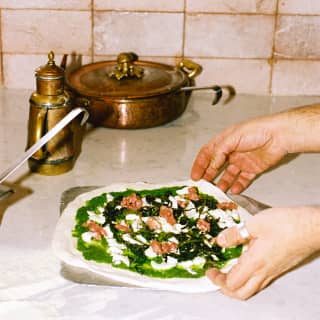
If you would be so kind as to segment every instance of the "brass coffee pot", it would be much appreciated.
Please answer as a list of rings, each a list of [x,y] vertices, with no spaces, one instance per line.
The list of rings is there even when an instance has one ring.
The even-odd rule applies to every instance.
[[[30,101],[30,105],[28,127],[28,133],[27,148],[36,143],[39,139],[57,124],[63,118],[72,110],[71,98],[64,85],[65,74],[66,54],[63,59],[60,67],[56,65],[54,59],[54,53],[51,51],[48,55],[48,61],[46,65],[42,66],[35,71],[36,83],[36,91],[31,94]],[[72,123],[66,126],[39,150],[35,152],[28,162],[31,171],[46,175],[57,175],[71,170],[74,164],[75,157],[74,138],[74,132]]]

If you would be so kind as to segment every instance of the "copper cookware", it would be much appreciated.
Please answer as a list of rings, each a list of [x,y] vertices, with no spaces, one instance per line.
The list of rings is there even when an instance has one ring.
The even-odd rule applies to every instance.
[[[118,55],[117,61],[104,61],[85,65],[67,75],[66,82],[76,98],[77,104],[88,109],[90,115],[89,120],[93,125],[114,128],[127,128],[131,129],[152,127],[164,124],[177,118],[184,112],[194,83],[194,79],[202,70],[201,66],[189,60],[183,60],[176,66],[147,61],[140,61],[135,53],[122,53]],[[218,94],[222,92],[216,87]]]

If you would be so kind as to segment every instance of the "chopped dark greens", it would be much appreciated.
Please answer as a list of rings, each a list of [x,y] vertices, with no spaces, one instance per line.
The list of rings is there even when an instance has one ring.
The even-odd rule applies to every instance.
[[[172,197],[178,196],[177,192],[186,186],[175,186],[150,190],[137,190],[129,189],[119,192],[109,192],[113,199],[107,202],[107,194],[104,193],[87,201],[85,205],[77,210],[76,223],[71,235],[77,238],[77,249],[82,252],[84,259],[111,264],[115,267],[126,269],[149,276],[163,278],[193,278],[202,277],[207,269],[214,267],[222,268],[229,260],[241,256],[242,246],[223,249],[216,244],[214,239],[223,229],[218,224],[219,220],[207,213],[217,208],[218,201],[212,196],[202,193],[197,189],[199,199],[195,200],[187,199],[187,202],[192,204],[191,208],[173,204]],[[122,254],[129,263],[125,263],[125,260],[114,261],[110,244],[107,237],[100,236],[85,242],[83,235],[91,229],[89,223],[91,214],[103,215],[104,223],[93,222],[94,227],[101,231],[103,236],[107,226],[116,242],[124,247]],[[161,205],[170,208],[177,223],[183,229],[179,232],[161,230],[153,231],[142,218],[148,219],[159,216]],[[177,240],[176,250],[151,257],[146,255],[145,251],[150,247],[150,242],[155,241],[161,244],[170,242],[173,238]],[[140,198],[144,198],[143,205],[137,209],[129,209],[121,205],[123,198],[135,194]],[[199,214],[203,216],[202,220],[210,226],[206,232],[200,230],[198,224],[199,217],[193,217],[188,215],[192,207]],[[166,263],[170,257],[175,259],[179,262],[173,267],[166,269],[155,269],[152,264]],[[201,257],[204,263],[198,265],[194,264],[188,269],[178,263],[196,259],[197,257]],[[140,223],[139,228],[134,228],[133,223],[126,220],[128,214],[138,215]],[[126,233],[135,244],[123,238]],[[129,229],[125,231],[119,227],[125,228]],[[240,222],[234,218],[235,223]],[[186,200],[181,196],[182,201]]]

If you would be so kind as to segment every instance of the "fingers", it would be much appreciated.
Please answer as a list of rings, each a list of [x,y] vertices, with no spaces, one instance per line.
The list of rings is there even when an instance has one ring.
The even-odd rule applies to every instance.
[[[259,260],[252,256],[252,251],[249,256],[245,251],[239,259],[237,264],[231,269],[227,276],[225,284],[230,290],[234,291],[239,289],[247,283],[252,276],[253,275],[259,273],[263,273],[262,271],[265,265],[263,261]]]
[[[226,157],[222,154],[218,155],[213,156],[202,178],[208,181],[212,181],[219,173],[221,168],[225,162],[226,161]]]
[[[256,269],[250,273],[250,276],[244,279],[240,278],[239,281],[234,284],[230,281],[231,273],[225,274],[216,269],[210,269],[206,271],[206,275],[212,282],[214,284],[220,287],[220,291],[227,296],[243,300],[247,299],[256,293],[260,290],[267,286],[267,285],[271,280],[271,278],[266,276],[264,271],[260,269]],[[233,270],[239,265],[237,265],[231,269]],[[236,270],[235,273],[236,273],[240,270]]]
[[[198,180],[202,178],[206,180],[211,181],[217,176],[221,168],[226,161],[226,155],[222,152],[215,150],[213,153],[212,149],[214,148],[213,145],[205,145],[200,151],[197,156],[192,168],[191,173],[191,178],[194,180]]]
[[[198,180],[202,178],[211,160],[211,155],[209,151],[207,146],[205,144],[205,146],[201,148],[196,158],[192,167],[191,174],[191,178],[194,180]]]
[[[229,247],[234,246],[248,242],[250,235],[246,228],[242,229],[242,234],[241,232],[237,226],[235,226],[226,229],[219,233],[217,237],[217,244],[222,247]],[[244,232],[246,232],[246,236],[243,236]]]
[[[256,251],[255,246],[255,242],[253,238],[243,223],[237,226],[226,229],[220,233],[217,237],[217,244],[223,247],[229,247],[234,246],[248,242],[250,240],[247,251],[243,252],[236,265],[232,268],[228,274],[225,285],[231,290],[237,290],[247,282],[253,274],[262,269],[265,265],[264,261],[259,254],[259,252],[253,253]]]
[[[240,172],[240,168],[235,165],[231,164],[229,164],[227,168],[225,170],[222,176],[219,180],[217,184],[217,185],[222,191],[226,192],[234,182],[236,178],[239,174]]]
[[[258,274],[253,276],[241,287],[235,290],[232,290],[227,287],[221,287],[221,292],[226,295],[230,297],[242,300],[245,300],[252,296],[262,289],[262,283],[264,282],[264,278],[263,275]]]
[[[225,287],[226,279],[226,277],[227,275],[219,271],[218,269],[212,268],[213,269],[209,269],[206,271],[206,275],[213,283],[221,288]]]
[[[225,192],[230,188],[232,193],[237,194],[241,193],[242,191],[246,189],[256,176],[256,174],[243,171],[240,171],[240,168],[233,164],[230,164],[226,169],[222,176],[217,183],[217,185],[221,190]]]

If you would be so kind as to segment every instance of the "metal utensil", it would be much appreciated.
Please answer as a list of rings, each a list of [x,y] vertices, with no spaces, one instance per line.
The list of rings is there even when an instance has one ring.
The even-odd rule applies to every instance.
[[[88,112],[83,108],[78,108],[74,109],[70,112],[62,119],[49,131],[42,137],[33,145],[28,149],[8,168],[0,174],[0,183],[1,183],[17,170],[24,162],[28,159],[38,150],[44,145],[69,123],[81,113],[84,112],[84,115],[82,119],[81,124],[82,125],[86,122],[89,116]]]
[[[271,208],[271,206],[256,200],[246,195],[242,194],[227,194],[228,197],[239,205],[247,210],[250,214],[254,215],[265,209]]]

